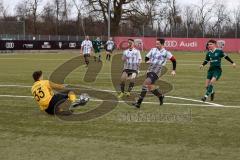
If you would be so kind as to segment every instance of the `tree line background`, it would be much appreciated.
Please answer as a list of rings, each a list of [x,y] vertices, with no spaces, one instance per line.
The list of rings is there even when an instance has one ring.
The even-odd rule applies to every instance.
[[[174,37],[211,37],[240,38],[240,2],[232,9],[227,8],[224,0],[201,0],[195,5],[181,5],[175,0],[110,0],[111,24],[111,36],[151,36]],[[41,35],[77,35],[81,36],[85,35],[96,36],[100,36],[107,35],[108,9],[108,0],[48,0],[48,2],[41,0],[23,0],[16,4],[14,4],[14,14],[8,12],[8,8],[3,2],[3,0],[0,0],[0,34],[22,34]]]

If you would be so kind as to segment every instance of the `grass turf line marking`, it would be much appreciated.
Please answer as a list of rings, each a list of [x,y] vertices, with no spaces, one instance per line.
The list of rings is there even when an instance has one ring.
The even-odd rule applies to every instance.
[[[203,106],[208,107],[224,107],[222,106],[217,106],[205,104],[188,104],[172,103],[165,103],[163,104],[170,105],[185,106],[201,106],[205,107]],[[0,97],[15,98],[28,98],[33,99],[33,97],[32,96],[28,96],[12,95],[0,95]],[[102,102],[104,101],[107,102],[105,101],[110,102],[117,102],[117,101],[113,100],[105,100],[93,99],[94,98],[90,99],[90,101],[97,102]],[[141,102],[144,104],[155,104],[159,105],[159,103],[157,102]],[[133,101],[121,101],[120,99],[119,103],[124,103],[128,102],[130,103]],[[239,107],[240,109],[240,106]]]
[[[33,86],[23,85],[1,85],[0,83],[0,87],[13,87],[26,88],[31,88]]]
[[[164,96],[166,97],[176,99],[187,100],[188,101],[197,102],[204,103],[215,106],[222,106],[224,105],[213,103],[207,102],[203,102],[200,100],[196,100],[182,97],[168,96]],[[116,93],[117,91],[110,90],[96,89],[94,90],[96,90],[108,92],[112,93]],[[91,89],[93,89],[91,87],[83,86],[84,87]],[[139,92],[141,91],[136,91]]]
[[[172,103],[165,103],[163,104],[169,105],[184,106],[192,106],[207,107],[225,108],[240,108],[240,106],[227,106],[219,105],[203,104],[188,104]],[[33,99],[33,97],[32,96],[28,96],[12,95],[0,95],[0,97],[15,98],[28,98]],[[90,99],[90,101],[97,102],[101,102],[105,101],[112,102],[117,102],[114,100],[104,100],[94,99]],[[157,102],[143,102],[143,104],[155,104],[159,105],[159,103]],[[133,102],[131,101],[117,101],[120,103]]]
[[[207,104],[213,106],[225,106],[223,105],[209,102],[202,102],[201,100],[197,100],[188,98],[181,97],[169,96],[164,96],[166,97],[174,99],[178,99],[183,100],[195,102]],[[22,85],[0,85],[0,87],[18,87],[29,88],[32,86]],[[110,90],[100,89],[96,89],[95,87],[95,90],[107,92],[112,93],[117,93],[117,91]],[[85,87],[89,89],[90,90],[94,89],[93,88],[86,86],[81,85],[83,86],[81,87]],[[73,89],[79,89],[77,88],[70,88]],[[137,91],[135,92],[139,92],[141,91]]]

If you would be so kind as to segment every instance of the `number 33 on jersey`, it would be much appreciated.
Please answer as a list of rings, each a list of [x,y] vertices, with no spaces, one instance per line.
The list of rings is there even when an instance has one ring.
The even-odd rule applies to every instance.
[[[33,85],[31,91],[36,101],[40,107],[41,110],[45,110],[48,106],[50,101],[54,94],[50,83],[51,83],[50,81],[46,80],[39,80],[41,81],[36,81]]]

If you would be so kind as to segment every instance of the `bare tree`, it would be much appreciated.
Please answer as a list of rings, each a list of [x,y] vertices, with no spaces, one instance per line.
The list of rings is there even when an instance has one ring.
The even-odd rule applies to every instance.
[[[139,33],[145,34],[145,31],[149,31],[147,32],[149,33],[153,32],[154,28],[154,22],[157,18],[156,19],[157,13],[157,9],[158,3],[156,3],[160,0],[141,0],[131,3],[130,7],[132,11],[129,11],[126,17],[125,18],[131,22],[133,28],[138,29]]]
[[[156,15],[156,20],[155,18],[157,25],[158,29],[157,30],[161,32],[162,29],[163,35],[167,36],[165,35],[167,35],[167,30],[169,27],[168,15],[169,11],[168,13],[169,8],[166,4],[166,2],[159,0],[159,1],[156,12],[157,12]]]
[[[229,15],[226,9],[226,6],[224,2],[222,1],[216,0],[214,6],[214,16],[216,19],[214,26],[214,28],[218,29],[217,30],[217,34],[220,39],[222,31],[222,30],[224,23],[226,23],[230,21],[230,19],[228,15]]]
[[[180,15],[180,9],[178,5],[177,4],[176,0],[167,0],[166,3],[168,7],[168,19],[170,26],[170,33],[172,38],[173,34],[173,32],[174,32],[176,36],[177,30],[177,25],[180,25],[182,23],[182,19]]]
[[[56,23],[56,34],[59,34],[60,32],[60,22],[64,22],[61,24],[66,25],[67,22],[68,24],[68,15],[71,11],[71,3],[67,3],[69,2],[66,0],[54,0],[55,11]]]
[[[23,1],[18,3],[16,7],[16,13],[18,17],[18,20],[20,17],[20,20],[25,22],[26,19],[29,23],[29,31],[33,33],[33,34],[37,34],[37,26],[38,10],[39,6],[41,2],[41,0],[25,0]]]
[[[202,32],[202,37],[205,37],[205,30],[207,22],[209,22],[210,18],[211,20],[212,4],[210,0],[200,0],[200,4],[195,6],[197,7],[197,14],[198,22]]]
[[[59,23],[60,9],[60,0],[55,0],[54,2],[56,9],[55,7],[56,21],[56,34],[59,34]]]
[[[87,5],[85,1],[80,1],[72,0],[77,11],[77,24],[78,32],[79,36],[81,34],[80,31],[80,27],[82,30],[84,35],[86,35],[85,26],[83,20],[83,13],[86,12],[85,7],[86,9],[86,5]]]
[[[0,0],[0,18],[3,17],[1,18],[6,19],[8,13],[7,12],[8,8],[7,10],[7,7],[4,6],[3,0]]]
[[[45,34],[52,34],[56,32],[55,19],[55,6],[52,4],[48,2],[43,8],[43,10],[41,16],[42,22],[43,22],[41,26],[41,32]]]
[[[22,19],[26,19],[24,18],[29,17],[30,13],[30,7],[29,3],[30,4],[28,0],[26,0],[19,2],[15,7],[16,12],[16,16],[17,16]]]
[[[194,9],[190,6],[185,6],[184,11],[184,16],[185,18],[184,19],[187,33],[186,31],[186,35],[188,39],[189,36],[189,29],[190,31],[192,24],[193,26],[194,20]]]
[[[28,1],[30,6],[30,10],[32,17],[33,22],[34,34],[37,34],[37,25],[38,11],[39,6],[42,1],[43,0],[30,0],[32,1]]]
[[[148,36],[159,36],[158,32],[162,36],[168,36],[205,37],[209,36],[222,37],[240,37],[240,5],[235,4],[236,8],[231,10],[231,13],[226,7],[225,3],[221,0],[200,0],[195,6],[184,6],[182,9],[178,4],[179,0],[51,0],[23,0],[16,4],[15,5],[15,11],[14,15],[9,15],[8,7],[3,4],[3,0],[0,0],[0,18],[4,23],[0,23],[0,29],[1,33],[16,34],[21,34],[26,22],[26,32],[33,34],[56,34],[83,35],[87,33],[91,35],[102,35],[106,34],[106,29],[109,17],[111,22],[111,30],[113,36],[121,34],[125,36],[136,36],[144,34]],[[45,6],[40,7],[43,1],[49,2]],[[110,18],[108,15],[109,8],[108,2],[110,2]],[[72,7],[75,8],[76,13],[72,12]],[[73,16],[77,15],[75,19],[69,17]],[[12,23],[8,26],[6,22]]]
[[[130,13],[130,15],[136,15],[141,17],[145,17],[142,21],[143,23],[151,25],[151,26],[153,30],[153,24],[157,14],[157,12],[156,12],[159,0],[139,0],[131,4],[131,7],[132,11],[128,13]]]
[[[3,0],[0,0],[0,18],[3,17],[3,12],[2,12],[4,9]]]
[[[63,0],[63,8],[62,17],[63,21],[68,21],[68,7],[67,0]]]
[[[121,20],[126,18],[126,15],[133,10],[129,7],[132,2],[137,1],[135,0],[114,0],[113,3],[112,5],[111,3],[111,14],[110,18],[111,22],[111,30],[113,35],[117,35],[119,31],[119,25]],[[89,4],[89,5],[91,8],[91,12],[94,12],[102,16],[99,18],[103,18],[105,24],[107,25],[108,19],[108,0],[88,0]]]
[[[233,14],[233,19],[235,31],[235,38],[238,38],[238,35],[240,27],[240,2],[239,5],[234,9]]]

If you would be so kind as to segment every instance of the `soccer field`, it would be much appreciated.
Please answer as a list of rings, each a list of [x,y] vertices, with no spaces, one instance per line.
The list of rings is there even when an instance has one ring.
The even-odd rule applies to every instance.
[[[133,99],[120,100],[112,111],[97,118],[87,121],[63,121],[56,117],[41,113],[30,92],[30,88],[33,82],[31,75],[33,71],[41,69],[44,73],[44,78],[50,78],[53,72],[68,60],[78,56],[78,53],[66,53],[50,53],[4,54],[0,55],[0,153],[1,160],[25,159],[36,160],[45,159],[58,160],[91,159],[89,160],[127,159],[150,160],[196,160],[200,159],[217,160],[234,160],[239,159],[240,153],[240,73],[239,66],[235,69],[223,58],[223,73],[221,78],[215,85],[216,96],[214,102],[201,103],[200,98],[205,94],[205,80],[208,66],[200,71],[199,66],[205,58],[205,53],[179,52],[173,52],[177,60],[177,75],[173,78],[170,73],[172,66],[170,61],[167,65],[168,71],[161,79],[174,87],[166,95],[164,106],[159,106],[157,98],[151,95],[147,97],[139,110],[125,103]],[[114,72],[120,68],[112,68],[113,64],[105,60],[105,55],[103,55],[103,64],[100,69],[97,62],[90,65],[100,71],[95,78],[85,81],[84,76],[87,71],[86,66],[81,66],[71,72],[65,79],[65,83],[77,86],[83,86],[91,92],[95,90],[111,95],[105,97],[105,101],[115,102],[117,100],[110,97],[117,97],[115,86],[118,73]],[[91,97],[90,103],[75,111],[80,113],[87,112],[102,103],[99,99]],[[240,65],[240,54],[229,54],[236,64]],[[141,85],[137,85],[134,89],[137,93],[141,89]],[[88,75],[94,74],[94,69]],[[139,74],[144,76],[144,70]]]

